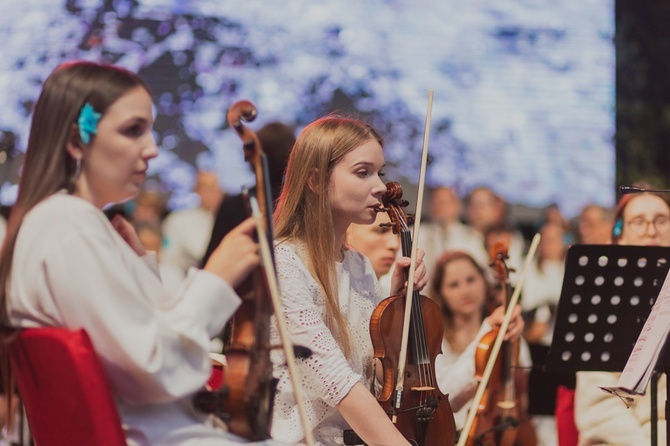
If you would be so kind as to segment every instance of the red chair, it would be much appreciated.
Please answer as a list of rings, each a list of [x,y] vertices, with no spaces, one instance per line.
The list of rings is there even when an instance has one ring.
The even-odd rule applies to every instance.
[[[87,333],[83,330],[73,331],[61,328],[36,328],[23,330],[9,347],[12,367],[31,430],[37,446],[71,446],[75,445],[126,446],[126,442],[117,408],[111,393],[109,383],[96,355]]]

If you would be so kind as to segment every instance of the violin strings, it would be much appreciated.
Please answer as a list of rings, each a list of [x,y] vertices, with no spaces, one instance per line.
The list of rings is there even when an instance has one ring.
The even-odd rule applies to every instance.
[[[430,368],[430,356],[428,352],[425,334],[425,329],[419,294],[416,290],[413,294],[413,299],[411,311],[410,331],[412,334],[412,342],[415,359],[419,376],[419,381],[422,387],[429,386],[433,386],[433,377]],[[402,221],[402,237],[403,253],[411,253],[412,245],[411,237],[409,229],[406,224]],[[427,397],[426,392],[421,392],[420,397],[420,406],[425,406]]]

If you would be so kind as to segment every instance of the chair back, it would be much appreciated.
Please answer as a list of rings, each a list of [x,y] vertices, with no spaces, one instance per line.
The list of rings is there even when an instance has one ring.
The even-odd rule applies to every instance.
[[[9,348],[12,368],[36,446],[70,446],[74,445],[125,446],[126,442],[117,408],[114,401],[107,378],[85,330],[70,330],[62,328],[35,328],[22,330]]]

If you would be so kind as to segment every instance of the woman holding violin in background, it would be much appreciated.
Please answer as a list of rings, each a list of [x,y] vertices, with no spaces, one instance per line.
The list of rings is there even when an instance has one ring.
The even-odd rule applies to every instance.
[[[444,338],[442,344],[442,354],[436,358],[435,365],[438,383],[442,391],[449,394],[457,429],[462,429],[476,389],[475,370],[483,366],[475,361],[479,341],[502,321],[505,309],[499,305],[489,316],[489,309],[500,304],[495,301],[491,287],[487,284],[485,270],[468,254],[461,251],[444,252],[437,262],[430,284],[430,296],[438,302],[444,319]],[[520,308],[516,307],[506,339],[511,341],[519,338],[523,325]],[[520,363],[530,364],[527,348]]]
[[[193,394],[203,388],[211,373],[208,345],[241,303],[233,288],[259,263],[258,248],[252,237],[256,224],[249,218],[224,238],[202,270],[191,269],[179,296],[174,297],[161,286],[155,256],[145,251],[131,225],[118,215],[110,222],[102,211],[104,206],[134,198],[145,178],[149,161],[159,153],[151,132],[154,119],[149,89],[136,75],[120,68],[87,62],[76,62],[59,65],[46,81],[35,107],[17,200],[12,212],[0,262],[0,301],[3,327],[10,330],[41,327],[85,328],[112,388],[128,445],[221,445],[247,442],[211,424],[211,418],[196,412],[191,403]]]

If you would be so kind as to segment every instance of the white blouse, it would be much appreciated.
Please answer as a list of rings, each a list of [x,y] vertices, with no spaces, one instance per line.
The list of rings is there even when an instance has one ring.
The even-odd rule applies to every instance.
[[[60,192],[46,199],[27,213],[17,238],[8,290],[8,309],[12,325],[19,327],[64,327],[72,329],[84,328],[88,333],[110,381],[129,445],[174,444],[235,444],[227,433],[206,425],[206,417],[196,413],[191,406],[191,395],[203,387],[212,371],[208,351],[210,338],[216,335],[238,307],[240,300],[230,286],[217,276],[204,271],[191,270],[179,296],[174,298],[163,288],[156,270],[155,259],[140,258],[117,233],[103,213],[85,200]]]
[[[449,394],[449,401],[458,401],[462,404],[459,408],[452,404],[457,431],[464,427],[468,412],[477,389],[478,382],[475,378],[476,369],[475,358],[478,343],[484,335],[491,331],[491,327],[485,319],[476,337],[461,354],[452,349],[445,338],[442,342],[442,353],[435,358],[435,368],[439,387],[444,394]],[[520,339],[519,367],[529,368],[532,364],[529,348],[525,340]]]
[[[324,445],[342,444],[343,431],[350,427],[335,407],[359,381],[369,389],[373,379],[372,359],[373,350],[369,329],[370,316],[381,298],[381,290],[371,265],[365,257],[357,252],[348,250],[344,252],[344,261],[336,264],[339,305],[347,324],[351,341],[351,354],[348,358],[343,354],[339,336],[331,331],[325,324],[325,297],[304,262],[305,255],[304,246],[282,241],[275,246],[277,270],[283,311],[292,342],[310,348],[313,354],[307,359],[298,360],[301,388],[308,420],[317,444]],[[299,442],[305,437],[283,355],[279,352],[274,352],[275,375],[279,380],[275,401],[272,434],[273,438],[291,443]],[[275,325],[272,335],[275,344],[280,341]]]

